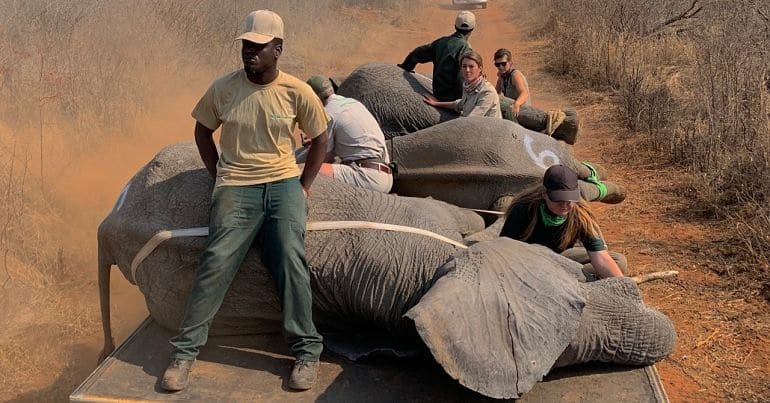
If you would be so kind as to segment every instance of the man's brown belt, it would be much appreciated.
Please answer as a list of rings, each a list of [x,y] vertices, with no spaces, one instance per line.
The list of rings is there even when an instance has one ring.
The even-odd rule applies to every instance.
[[[361,162],[353,162],[360,167],[365,168],[375,169],[385,173],[387,174],[391,174],[391,170],[389,166],[385,164],[376,162],[359,161]]]

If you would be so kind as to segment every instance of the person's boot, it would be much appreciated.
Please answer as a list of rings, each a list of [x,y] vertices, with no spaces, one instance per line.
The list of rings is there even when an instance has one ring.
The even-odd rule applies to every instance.
[[[191,370],[194,360],[181,359],[175,358],[171,362],[164,373],[161,386],[164,390],[173,392],[182,390],[187,387],[189,379],[189,374]]]
[[[289,382],[289,388],[296,390],[307,390],[312,388],[316,380],[319,365],[319,361],[308,361],[299,359],[295,361],[291,374]]]

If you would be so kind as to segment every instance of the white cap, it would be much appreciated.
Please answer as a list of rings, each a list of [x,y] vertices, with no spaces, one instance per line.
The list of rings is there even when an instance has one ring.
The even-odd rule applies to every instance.
[[[476,20],[475,16],[472,12],[468,11],[462,11],[456,16],[455,27],[456,29],[465,30],[473,30],[476,25]]]
[[[259,10],[249,13],[244,22],[244,30],[246,31],[234,40],[247,40],[259,44],[265,44],[271,41],[275,38],[283,39],[284,24],[280,16],[272,11],[266,10]]]

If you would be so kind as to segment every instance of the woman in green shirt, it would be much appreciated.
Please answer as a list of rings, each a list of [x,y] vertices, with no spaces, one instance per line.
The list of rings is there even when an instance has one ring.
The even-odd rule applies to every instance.
[[[564,256],[584,264],[583,271],[601,278],[608,277],[622,276],[626,268],[626,259],[622,254],[609,252],[603,239],[598,225],[588,203],[581,197],[576,172],[563,165],[553,165],[545,172],[543,183],[519,198],[510,208],[500,235],[525,242],[543,245]],[[574,247],[577,241],[581,242],[582,246]]]

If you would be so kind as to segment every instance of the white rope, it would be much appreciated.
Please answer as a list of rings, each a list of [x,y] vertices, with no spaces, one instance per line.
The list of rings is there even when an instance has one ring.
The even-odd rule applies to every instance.
[[[462,249],[468,248],[466,245],[430,231],[412,227],[390,224],[362,221],[322,221],[320,222],[308,222],[306,225],[306,230],[311,231],[315,231],[349,229],[374,229],[398,232],[411,233],[425,236],[445,242]],[[135,284],[136,271],[141,263],[163,242],[171,238],[182,237],[208,236],[208,227],[197,227],[191,228],[172,230],[165,230],[157,232],[137,253],[131,263],[131,277],[130,281]]]
[[[411,233],[429,237],[451,244],[462,249],[467,248],[467,246],[444,236],[422,229],[411,227],[398,225],[364,221],[324,221],[322,222],[311,222],[307,223],[306,227],[308,231],[347,229],[375,229],[398,232]]]
[[[469,210],[480,213],[483,213],[495,215],[505,215],[505,212],[491,210],[475,209],[469,209]]]
[[[131,263],[131,282],[135,284],[136,275],[136,271],[138,267],[146,257],[150,255],[155,249],[159,245],[166,240],[177,237],[208,236],[208,227],[196,227],[194,228],[172,230],[164,230],[157,233],[138,251]]]

